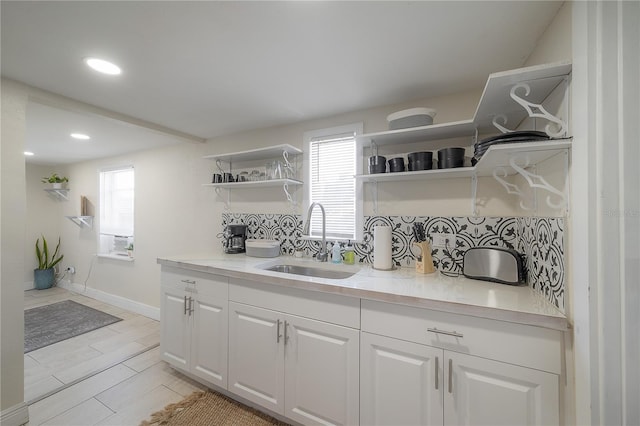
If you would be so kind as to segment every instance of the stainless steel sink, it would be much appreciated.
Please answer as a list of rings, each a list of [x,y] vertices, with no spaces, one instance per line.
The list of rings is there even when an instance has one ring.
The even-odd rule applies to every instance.
[[[264,269],[271,271],[308,276],[331,279],[344,279],[352,276],[358,271],[351,272],[326,269],[322,268],[310,267],[295,265],[279,264]]]

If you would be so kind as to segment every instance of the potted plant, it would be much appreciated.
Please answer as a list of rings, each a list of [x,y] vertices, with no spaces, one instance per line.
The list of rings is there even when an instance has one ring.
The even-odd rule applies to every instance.
[[[44,236],[42,236],[42,249],[40,246],[40,239],[38,238],[35,245],[35,249],[38,262],[38,268],[34,270],[34,287],[37,289],[46,289],[52,287],[55,282],[55,271],[54,267],[63,259],[64,255],[58,255],[60,244],[60,238],[52,256],[49,256],[49,251],[47,242]]]
[[[53,173],[51,176],[47,177],[43,177],[40,181],[44,183],[48,183],[52,184],[52,188],[55,189],[61,189],[65,187],[66,187],[66,183],[68,183],[68,178],[66,177],[60,177],[57,173]]]
[[[134,247],[133,243],[130,243],[127,247],[127,252],[129,257],[132,258],[133,258],[133,253]]]

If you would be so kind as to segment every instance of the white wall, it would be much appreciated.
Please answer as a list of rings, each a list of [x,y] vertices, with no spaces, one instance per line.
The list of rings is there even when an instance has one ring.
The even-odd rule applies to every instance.
[[[72,282],[84,284],[85,280],[88,287],[148,305],[159,308],[159,266],[155,263],[158,256],[212,251],[218,221],[211,217],[213,201],[211,193],[200,185],[207,181],[208,171],[203,167],[202,150],[204,146],[179,143],[175,146],[118,157],[72,165],[68,171],[72,196],[71,201],[63,204],[63,215],[78,215],[80,211],[80,196],[85,195],[98,211],[99,201],[99,185],[98,176],[101,168],[129,164],[134,166],[136,176],[134,237],[135,241],[135,262],[96,257],[99,218],[95,217],[93,229],[81,228],[67,219],[63,220],[60,228],[65,247],[63,267],[74,266],[77,271]],[[87,276],[92,265],[91,276]]]
[[[27,93],[21,85],[2,79],[1,86],[1,106],[0,183],[0,260],[1,264],[0,277],[0,409],[3,419],[2,424],[20,424],[27,414],[26,408],[23,404],[24,395],[23,391],[24,385],[23,373],[24,363],[23,351],[24,343],[23,291],[25,213],[25,180],[24,159],[25,111],[27,103]]]
[[[476,91],[449,96],[422,100],[361,111],[323,119],[303,122],[291,125],[221,137],[208,141],[207,154],[224,153],[283,143],[287,143],[302,148],[303,132],[357,122],[364,122],[364,132],[369,133],[387,130],[386,116],[395,111],[418,106],[434,107],[438,112],[434,123],[442,123],[472,118],[481,94],[481,87]],[[472,215],[470,198],[471,192],[471,182],[468,178],[419,182],[388,182],[378,184],[378,215],[421,215],[468,216]],[[231,194],[231,212],[245,212],[249,213],[262,212],[287,212],[287,206],[280,201],[269,203],[268,199],[283,200],[283,193],[275,188],[268,191],[236,191]],[[514,211],[512,204],[498,185],[491,179],[481,178],[478,195],[483,205],[479,208],[479,214],[486,216],[506,216],[513,215]],[[390,158],[392,153],[404,153],[416,150],[436,150],[440,145],[429,143],[410,146],[389,146],[381,147],[379,153]],[[374,215],[369,187],[365,185],[365,196],[364,215]],[[216,204],[215,215],[219,217],[224,211],[222,205]],[[468,138],[459,140],[460,146],[470,146],[471,142]],[[297,195],[298,200],[303,200],[301,187]],[[212,162],[210,170],[215,170]]]
[[[559,10],[554,19],[536,43],[536,47],[532,52],[527,59],[524,66],[529,66],[547,63],[562,61],[571,59],[572,49],[572,1],[566,1]]]
[[[24,250],[25,265],[24,270],[24,280],[25,288],[33,288],[33,271],[37,266],[37,259],[35,253],[35,243],[37,239],[44,235],[50,247],[54,248],[60,235],[60,228],[63,224],[60,219],[63,215],[63,204],[68,202],[56,198],[43,190],[51,185],[42,183],[40,178],[49,176],[55,172],[62,176],[66,175],[63,168],[57,167],[27,164],[25,168],[26,174],[26,228]],[[61,253],[64,254],[65,242],[61,241]]]
[[[204,144],[178,144],[171,147],[141,152],[121,157],[81,163],[69,166],[67,174],[70,180],[70,201],[57,203],[61,206],[59,230],[63,241],[65,258],[61,267],[74,266],[77,272],[72,282],[83,284],[86,279],[88,287],[155,307],[159,307],[159,269],[156,257],[180,254],[221,253],[221,245],[216,236],[221,230],[221,214],[227,210],[212,188],[201,186],[210,181],[216,164],[201,157],[205,155],[237,151],[284,143],[301,147],[305,131],[359,121],[364,121],[366,133],[383,130],[387,127],[386,117],[390,112],[418,105],[434,106],[438,111],[436,123],[471,118],[480,95],[480,91],[351,113],[334,117],[255,131],[213,139]],[[132,163],[136,170],[135,233],[135,262],[131,263],[111,259],[95,258],[97,222],[93,229],[82,229],[62,217],[79,213],[79,196],[84,195],[98,207],[98,172],[99,168]],[[462,215],[471,215],[470,192],[472,183],[467,178],[433,183],[393,183],[379,185],[379,214]],[[290,209],[280,188],[232,191],[230,212],[265,213],[287,213]],[[490,180],[481,186],[480,194],[486,202],[481,214],[507,216],[514,212],[501,190]],[[373,214],[368,202],[364,214]],[[302,192],[298,189],[297,199],[302,201]],[[92,264],[91,276],[87,278]]]

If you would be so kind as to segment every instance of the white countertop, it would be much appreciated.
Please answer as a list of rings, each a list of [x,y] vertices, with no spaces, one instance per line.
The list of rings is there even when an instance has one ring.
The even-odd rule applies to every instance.
[[[392,271],[378,271],[367,265],[347,265],[316,262],[310,259],[298,259],[289,256],[267,259],[249,257],[243,254],[223,255],[218,254],[159,258],[158,264],[277,285],[337,294],[365,299],[402,304],[461,314],[550,328],[564,331],[570,327],[565,316],[540,293],[527,286],[512,286],[470,279],[463,277],[448,277],[437,272],[429,275],[416,273],[414,269],[402,268]],[[262,268],[278,264],[290,264],[346,271],[357,271],[353,276],[343,279],[329,279],[269,271]]]

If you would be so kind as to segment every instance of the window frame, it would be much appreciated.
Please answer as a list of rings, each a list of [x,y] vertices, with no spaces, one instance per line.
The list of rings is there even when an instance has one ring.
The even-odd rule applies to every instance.
[[[320,138],[329,138],[333,136],[349,133],[354,133],[355,165],[355,174],[362,170],[363,158],[363,143],[359,140],[357,136],[363,134],[363,122],[349,124],[304,132],[303,141],[303,164],[304,188],[302,220],[306,224],[308,209],[311,203],[311,142]],[[357,180],[354,175],[355,217],[354,225],[355,223],[354,238],[351,239],[352,242],[363,242],[363,237],[364,216],[363,213],[364,206],[363,197],[363,184],[361,180]],[[342,241],[347,240],[344,238],[328,237],[326,241]],[[313,240],[321,240],[321,237],[311,236],[303,236],[304,239]]]
[[[133,171],[133,177],[134,181],[133,186],[133,212],[132,235],[128,237],[128,243],[133,243],[135,236],[135,195],[136,189],[135,178],[135,168],[133,164],[124,164],[121,165],[105,167],[98,169],[98,212],[97,243],[97,255],[100,257],[105,257],[123,260],[131,261],[134,259],[127,255],[126,249],[124,252],[113,251],[112,249],[103,249],[103,236],[108,236],[115,237],[114,233],[103,232],[103,224],[102,222],[104,205],[103,192],[103,173],[129,170]]]

